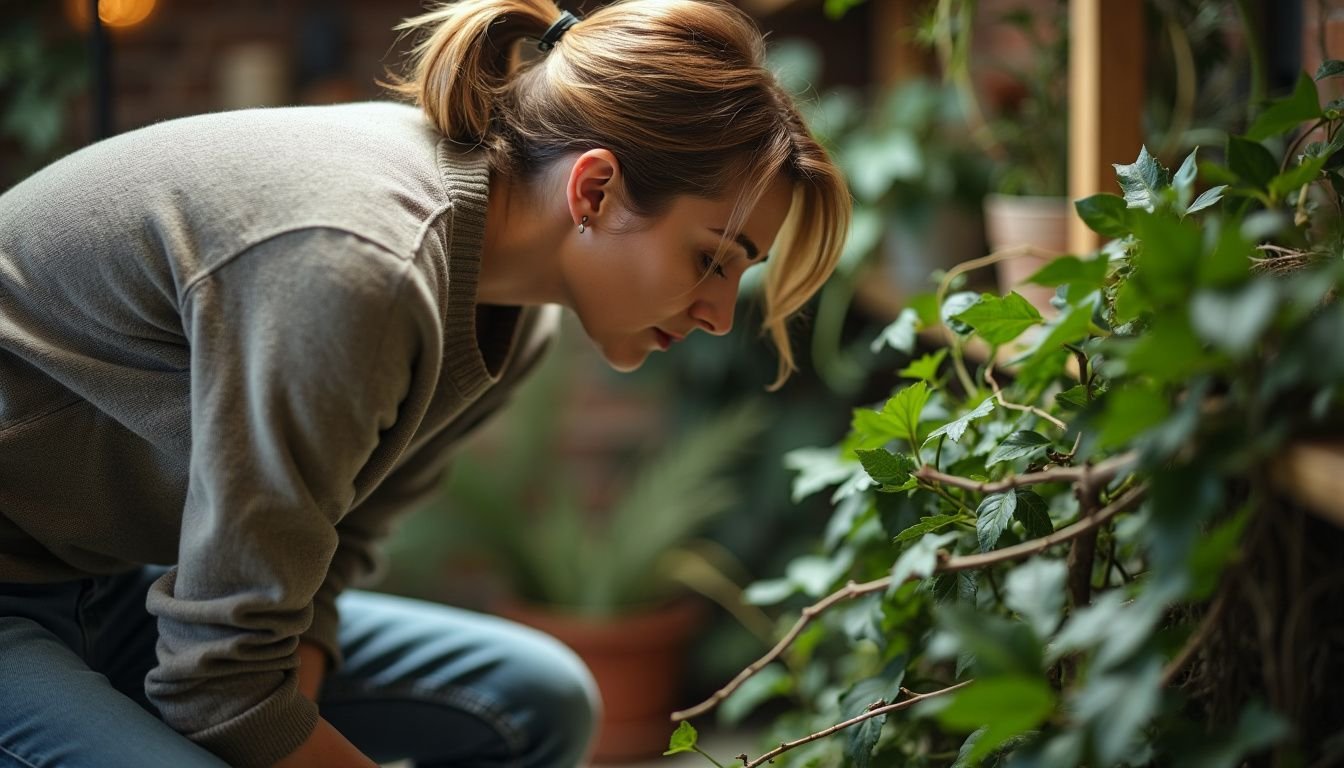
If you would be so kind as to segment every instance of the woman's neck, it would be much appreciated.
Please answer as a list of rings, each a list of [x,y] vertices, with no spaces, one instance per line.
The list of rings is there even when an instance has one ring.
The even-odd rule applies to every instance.
[[[567,297],[561,277],[558,250],[570,227],[569,218],[562,202],[540,199],[530,190],[499,175],[493,175],[491,179],[477,298],[480,304],[515,305],[567,304]]]

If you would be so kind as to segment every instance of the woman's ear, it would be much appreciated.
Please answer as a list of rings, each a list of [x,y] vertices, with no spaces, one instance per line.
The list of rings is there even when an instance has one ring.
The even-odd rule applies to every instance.
[[[610,218],[618,204],[618,195],[614,194],[620,185],[620,165],[613,152],[604,148],[596,148],[585,151],[576,158],[572,164],[566,186],[566,198],[572,221],[576,227],[586,219],[588,226],[595,226],[604,215]]]

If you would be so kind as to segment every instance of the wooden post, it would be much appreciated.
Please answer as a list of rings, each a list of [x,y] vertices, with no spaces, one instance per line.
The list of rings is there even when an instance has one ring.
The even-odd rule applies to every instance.
[[[1143,142],[1141,122],[1144,93],[1144,4],[1138,0],[1069,0],[1069,196],[1073,201],[1100,192],[1119,192],[1112,163],[1133,163]],[[1095,250],[1101,243],[1100,238],[1075,217],[1070,220],[1069,251],[1080,254]]]
[[[917,26],[919,10],[925,4],[917,0],[880,0],[872,4],[871,43],[873,47],[873,79],[881,87],[886,90],[912,79],[927,75],[928,52],[922,46],[914,41],[912,31]]]

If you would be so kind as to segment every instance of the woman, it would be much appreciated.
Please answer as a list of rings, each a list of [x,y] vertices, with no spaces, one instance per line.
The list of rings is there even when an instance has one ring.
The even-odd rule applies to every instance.
[[[349,590],[374,569],[373,547],[395,515],[434,491],[454,444],[499,405],[547,341],[556,305],[570,309],[612,366],[626,371],[693,332],[727,333],[742,272],[774,253],[765,281],[766,327],[780,351],[780,383],[792,367],[785,324],[833,269],[850,213],[842,179],[764,66],[761,35],[742,13],[713,0],[628,0],[578,20],[544,0],[461,0],[406,22],[423,34],[411,76],[396,86],[421,108],[385,103],[241,111],[174,120],[107,140],[61,160],[0,197],[0,765],[356,766],[409,757],[421,765],[571,765],[580,760],[592,728],[595,694],[583,666],[551,639],[493,618]],[[542,49],[516,65],[515,43],[527,38]]]

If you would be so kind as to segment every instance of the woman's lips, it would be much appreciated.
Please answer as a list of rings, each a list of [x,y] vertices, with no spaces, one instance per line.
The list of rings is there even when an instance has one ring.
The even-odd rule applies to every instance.
[[[673,335],[666,332],[660,328],[654,327],[657,343],[660,349],[664,351],[670,348],[671,344],[677,342],[681,341],[683,337]]]

